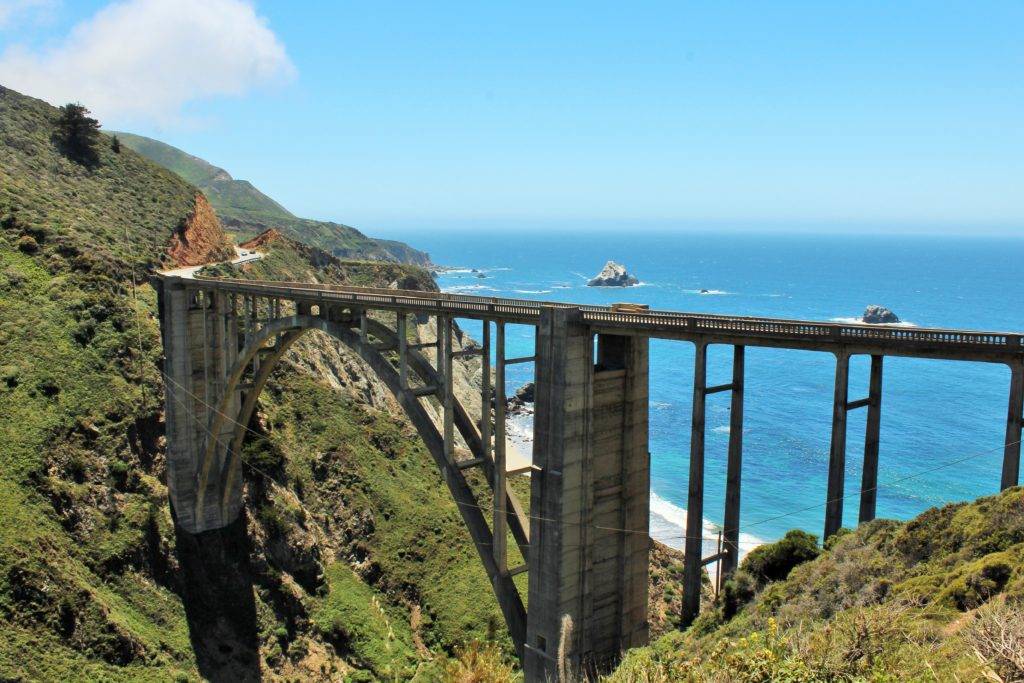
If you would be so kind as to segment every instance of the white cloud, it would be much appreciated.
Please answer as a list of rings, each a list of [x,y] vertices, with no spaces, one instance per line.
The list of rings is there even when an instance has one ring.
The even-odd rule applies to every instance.
[[[0,55],[0,82],[15,90],[58,104],[80,100],[106,124],[136,121],[162,124],[179,123],[183,106],[192,101],[218,96],[243,94],[257,86],[291,79],[295,71],[280,41],[248,2],[241,0],[126,0],[108,5],[92,17],[76,25],[61,42],[38,53],[16,44]],[[15,5],[29,3],[34,0],[16,0]]]

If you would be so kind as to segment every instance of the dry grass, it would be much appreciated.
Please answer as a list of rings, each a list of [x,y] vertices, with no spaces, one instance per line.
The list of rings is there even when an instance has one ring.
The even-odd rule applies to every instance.
[[[1024,682],[1024,606],[1003,601],[980,610],[975,620],[965,629],[964,636],[976,657],[990,670],[990,679],[1004,683],[1017,683]]]

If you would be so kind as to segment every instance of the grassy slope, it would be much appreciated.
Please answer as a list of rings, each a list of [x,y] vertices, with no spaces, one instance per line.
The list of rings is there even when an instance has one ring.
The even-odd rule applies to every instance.
[[[169,543],[170,523],[163,492],[151,463],[143,464],[161,401],[157,370],[158,330],[150,315],[155,304],[150,292],[141,293],[137,317],[127,273],[133,268],[140,274],[160,260],[169,235],[192,209],[196,191],[177,177],[159,169],[131,151],[101,150],[101,166],[89,171],[61,157],[49,139],[54,108],[0,88],[0,226],[0,490],[0,608],[6,636],[0,639],[0,673],[40,680],[168,678],[195,669],[183,612],[174,593],[153,579],[152,565],[161,561],[159,548]]]
[[[400,242],[369,238],[355,228],[337,223],[298,218],[258,190],[250,182],[234,179],[224,170],[162,142],[134,134],[117,132],[123,143],[159,164],[173,171],[203,190],[228,228],[238,231],[240,238],[246,239],[273,226],[289,236],[339,256],[351,258],[395,260],[422,265],[429,264],[429,256]]]
[[[234,179],[224,170],[174,147],[153,139],[125,132],[116,132],[117,137],[127,146],[160,165],[170,170],[204,191],[222,218],[242,220],[251,215],[263,222],[296,219],[292,214],[247,182]]]
[[[700,680],[989,680],[997,672],[1007,680],[1019,680],[1000,668],[999,658],[979,655],[978,631],[997,618],[1018,621],[1005,632],[1024,649],[1024,489],[1018,488],[974,502],[932,509],[905,524],[878,519],[840,538],[818,558],[795,568],[785,580],[769,584],[734,618],[725,622],[720,613],[701,618],[688,633],[668,635],[651,647],[631,652],[614,679],[623,681]],[[1023,659],[1016,674],[1024,675]]]

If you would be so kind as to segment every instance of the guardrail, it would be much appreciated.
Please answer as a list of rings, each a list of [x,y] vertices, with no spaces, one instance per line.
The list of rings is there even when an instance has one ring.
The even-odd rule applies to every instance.
[[[291,282],[277,282],[198,276],[185,281],[185,286],[280,298],[295,298],[321,302],[353,302],[371,308],[383,308],[430,314],[447,313],[454,317],[502,319],[510,322],[536,324],[544,307],[579,308],[584,321],[595,326],[624,329],[655,337],[662,335],[716,335],[831,344],[842,343],[892,347],[976,350],[983,353],[1021,354],[1021,333],[994,332],[935,328],[899,327],[886,325],[852,324],[652,310],[623,312],[603,306],[468,295]]]

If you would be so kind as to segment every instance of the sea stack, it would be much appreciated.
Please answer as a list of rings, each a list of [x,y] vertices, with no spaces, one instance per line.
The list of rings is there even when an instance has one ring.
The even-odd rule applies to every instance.
[[[519,414],[532,411],[532,406],[535,401],[535,386],[534,382],[528,382],[518,389],[513,397],[507,399],[507,409],[509,414]]]
[[[629,273],[623,265],[609,260],[599,274],[587,282],[588,286],[597,287],[624,287],[633,286],[639,284],[639,280],[633,275]]]
[[[899,317],[892,311],[885,307],[877,305],[870,305],[866,308],[861,320],[865,323],[877,324],[896,323],[900,322]]]

